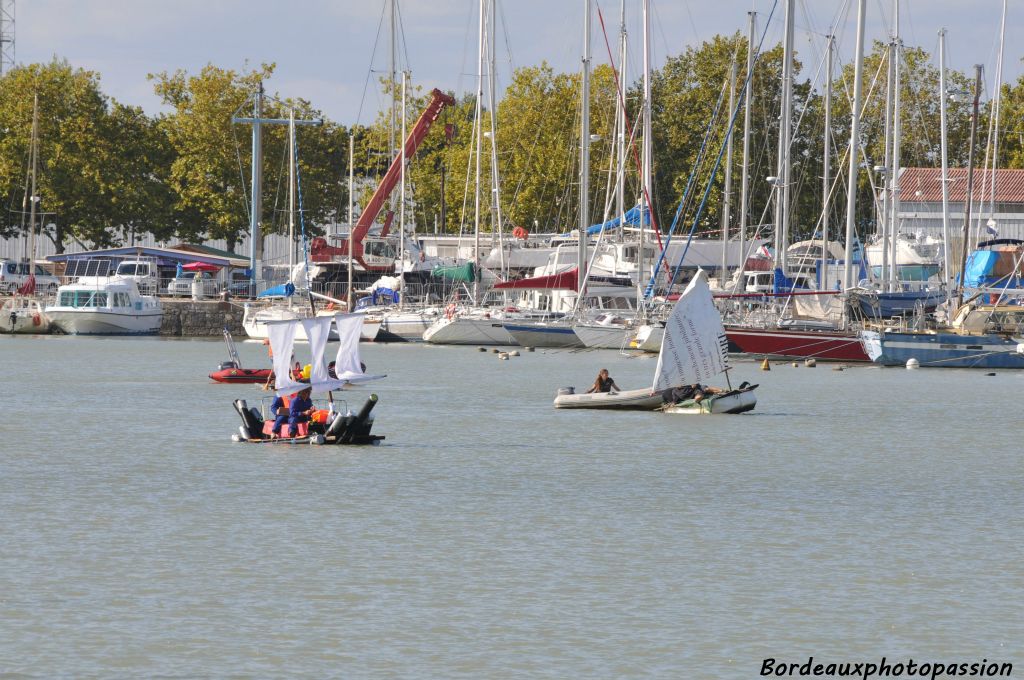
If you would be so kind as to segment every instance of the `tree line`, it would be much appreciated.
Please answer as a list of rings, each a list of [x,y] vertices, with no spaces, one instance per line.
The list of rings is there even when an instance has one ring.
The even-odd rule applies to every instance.
[[[60,251],[73,238],[93,247],[119,246],[138,234],[152,234],[158,241],[226,239],[230,250],[249,232],[251,127],[231,122],[233,116],[251,116],[253,92],[273,78],[273,63],[240,72],[208,65],[198,73],[159,73],[148,76],[167,111],[152,115],[103,94],[99,75],[56,58],[52,62],[15,67],[0,77],[0,187],[6,208],[0,231],[7,237],[27,230],[28,171],[33,95],[39,98],[38,208],[44,233]],[[564,232],[576,227],[578,212],[580,74],[558,72],[544,63],[516,70],[494,113],[495,135],[490,135],[492,113],[483,106],[480,225],[491,232],[499,205],[505,233],[519,225],[531,231]],[[702,195],[732,116],[727,109],[730,70],[736,62],[735,99],[741,103],[746,73],[746,38],[738,34],[715,37],[670,58],[652,74],[653,203],[658,224],[666,228],[678,212],[687,231],[696,215],[697,192],[679,205],[692,173]],[[265,117],[324,118],[324,125],[296,130],[304,222],[312,234],[348,220],[349,138],[355,143],[356,206],[363,204],[390,163],[388,112],[380,112],[373,124],[349,127],[326,118],[311,100],[267,96]],[[475,224],[475,99],[465,94],[444,112],[408,165],[409,222],[420,232],[467,233]],[[793,237],[807,237],[820,228],[824,150],[829,145],[833,178],[845,171],[850,121],[851,64],[834,73],[831,134],[824,134],[824,92],[802,73],[816,70],[795,59],[792,159]],[[776,173],[782,51],[778,45],[761,53],[750,80],[752,94],[749,167],[751,197],[745,211],[739,205],[743,111],[734,117],[732,228],[771,221],[771,186],[765,178]],[[927,51],[910,46],[903,51],[901,88],[902,166],[939,166],[938,71]],[[596,222],[605,214],[614,177],[616,78],[611,66],[595,67],[591,87],[590,213]],[[287,222],[287,126],[263,127],[263,232],[284,232]],[[887,45],[876,42],[866,58],[862,146],[867,168],[883,163]],[[948,103],[949,166],[966,166],[973,76],[951,70],[947,75],[949,89],[961,93]],[[1024,132],[1019,127],[1024,105],[1024,76],[1002,87],[1003,125],[997,167],[1024,167]],[[875,191],[880,178],[861,171],[858,188],[858,226],[862,235],[873,230]],[[696,231],[718,233],[724,171],[717,172]],[[634,204],[640,195],[637,155],[631,155],[625,170],[627,204]],[[641,82],[624,84],[627,114],[634,126],[640,114]],[[415,89],[408,102],[410,128],[428,101],[429,94]],[[846,181],[836,181],[831,205],[845,206]],[[835,234],[841,232],[845,212],[840,208],[826,217]],[[632,127],[625,133],[638,144],[639,132]],[[988,130],[987,112],[978,128]]]

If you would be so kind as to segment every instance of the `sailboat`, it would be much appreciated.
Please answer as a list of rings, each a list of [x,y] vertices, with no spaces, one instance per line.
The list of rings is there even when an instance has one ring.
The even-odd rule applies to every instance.
[[[41,301],[34,296],[36,292],[35,231],[37,197],[36,179],[38,160],[38,94],[34,99],[30,146],[31,168],[31,183],[30,194],[26,197],[30,205],[29,238],[27,270],[28,276],[11,299],[5,301],[0,309],[0,333],[21,334],[42,334],[50,332],[51,321]]]
[[[667,319],[653,382],[650,387],[616,392],[575,393],[574,388],[562,388],[554,401],[555,408],[587,408],[661,410],[667,413],[695,414],[742,413],[753,409],[756,404],[755,385],[742,384],[738,389],[704,390],[705,394],[675,402],[672,395],[677,388],[699,384],[729,370],[728,345],[720,316],[714,305],[706,271],[698,269]]]
[[[380,375],[367,375],[360,361],[358,347],[362,314],[336,314],[336,315],[282,321],[269,324],[270,343],[274,356],[275,390],[281,397],[310,387],[314,393],[327,393],[328,401],[324,408],[319,408],[309,423],[297,423],[294,435],[283,439],[270,437],[274,419],[265,403],[262,409],[248,406],[244,399],[234,400],[234,406],[242,420],[239,433],[232,440],[251,443],[276,442],[340,445],[345,444],[376,444],[385,437],[371,434],[373,423],[371,413],[379,398],[373,393],[359,411],[338,410],[332,393],[347,384],[359,384],[384,377]],[[309,382],[296,380],[289,369],[298,330],[300,326],[308,339],[312,358]],[[325,360],[328,337],[335,328],[340,340],[333,377]]]

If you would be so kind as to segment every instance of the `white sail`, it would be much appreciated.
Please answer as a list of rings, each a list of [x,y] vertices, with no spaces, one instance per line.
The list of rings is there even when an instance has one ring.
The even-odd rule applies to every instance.
[[[305,331],[309,342],[311,353],[311,366],[309,387],[311,387],[314,393],[327,392],[341,388],[345,380],[331,378],[324,358],[327,344],[334,318],[330,316],[304,319],[300,321]]]
[[[653,385],[655,391],[707,381],[728,369],[728,344],[720,314],[714,305],[706,273],[703,269],[699,269],[677,302],[666,324]]]
[[[359,351],[359,344],[361,337],[361,333],[365,318],[365,314],[336,314],[337,329],[340,341],[335,360],[335,373],[340,381],[351,383],[362,383],[383,378],[386,375],[367,375],[364,370]]]
[[[275,388],[278,394],[284,394],[296,391],[307,385],[294,380],[291,373],[291,364],[298,321],[290,320],[291,321],[273,322],[267,323],[267,332],[274,358],[273,364],[275,377]]]

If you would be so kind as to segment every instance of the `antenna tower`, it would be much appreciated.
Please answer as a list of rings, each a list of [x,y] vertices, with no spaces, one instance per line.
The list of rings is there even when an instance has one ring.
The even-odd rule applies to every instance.
[[[4,74],[15,65],[15,0],[0,0],[0,75]]]

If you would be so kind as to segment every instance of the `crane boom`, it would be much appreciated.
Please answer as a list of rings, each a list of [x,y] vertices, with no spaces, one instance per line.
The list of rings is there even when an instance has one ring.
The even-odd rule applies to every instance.
[[[375,267],[368,267],[363,260],[362,242],[382,209],[385,202],[400,181],[402,156],[400,152],[393,160],[386,173],[353,227],[350,236],[353,243],[353,257],[366,269],[378,269]],[[405,158],[411,158],[427,135],[444,108],[455,104],[454,98],[435,88],[431,93],[431,100],[420,116],[405,141]],[[344,256],[348,251],[347,241],[340,247],[327,246],[326,240],[318,237],[311,244],[311,259],[315,261],[326,261],[331,259],[333,255]]]

